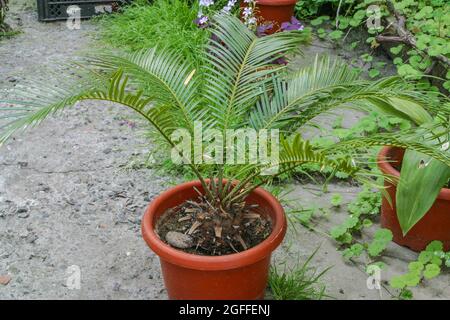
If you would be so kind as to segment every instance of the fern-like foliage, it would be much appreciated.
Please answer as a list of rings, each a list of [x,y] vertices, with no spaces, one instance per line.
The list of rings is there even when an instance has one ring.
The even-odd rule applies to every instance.
[[[16,132],[39,123],[49,116],[82,100],[98,100],[111,101],[134,110],[152,125],[173,148],[180,153],[198,176],[208,197],[219,197],[224,208],[229,208],[235,203],[241,201],[256,187],[268,179],[259,177],[262,172],[274,167],[278,168],[278,174],[289,171],[302,164],[313,162],[363,179],[367,179],[367,173],[360,167],[360,160],[355,153],[358,147],[372,145],[392,145],[419,151],[450,166],[450,159],[438,146],[416,138],[414,131],[400,134],[382,134],[340,142],[327,149],[317,149],[297,134],[298,129],[313,122],[317,116],[336,108],[376,109],[384,113],[399,116],[420,125],[429,122],[432,114],[439,112],[445,119],[450,113],[449,109],[437,110],[428,106],[422,93],[412,90],[409,84],[396,77],[385,78],[374,82],[361,80],[358,75],[344,63],[326,58],[316,58],[313,65],[294,72],[289,72],[286,67],[275,64],[276,59],[287,54],[297,52],[300,44],[306,41],[305,36],[301,31],[284,32],[258,38],[236,18],[228,15],[217,15],[214,20],[211,39],[206,46],[202,63],[198,70],[178,53],[162,48],[153,48],[129,54],[98,53],[84,58],[69,69],[78,76],[53,75],[57,83],[33,81],[16,90],[12,99],[0,100],[0,145]],[[249,127],[256,129],[280,129],[280,157],[268,163],[240,164],[235,176],[224,177],[223,165],[217,165],[216,174],[211,181],[222,181],[222,178],[239,179],[239,183],[231,189],[230,181],[225,185],[210,187],[191,156],[186,156],[176,149],[178,141],[171,135],[177,128],[183,128],[192,134],[197,123],[201,123],[204,129],[213,128],[225,133],[230,129]],[[436,131],[432,128],[424,128],[429,136],[436,138]]]

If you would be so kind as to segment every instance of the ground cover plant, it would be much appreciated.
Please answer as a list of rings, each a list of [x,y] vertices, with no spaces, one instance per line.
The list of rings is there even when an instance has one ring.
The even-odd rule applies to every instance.
[[[427,87],[431,86],[428,75],[439,76],[441,80],[433,79],[432,83],[449,90],[450,86],[450,75],[448,71],[450,66],[450,48],[448,36],[450,25],[450,5],[447,1],[437,0],[423,0],[419,1],[401,0],[352,0],[348,1],[330,0],[310,0],[297,2],[297,15],[302,18],[308,18],[316,30],[319,37],[338,42],[348,39],[351,32],[362,34],[368,32],[366,37],[351,43],[352,48],[365,43],[368,51],[359,58],[368,65],[370,77],[375,78],[380,76],[384,65],[373,61],[372,55],[379,49],[381,44],[392,54],[399,74],[404,77],[421,79],[420,84]]]
[[[297,16],[310,22],[319,38],[333,42],[338,46],[348,46],[352,49],[365,47],[365,52],[359,57],[360,63],[367,71],[367,77],[376,78],[381,76],[386,63],[377,61],[373,56],[386,52],[391,56],[400,76],[417,80],[417,88],[429,88],[430,103],[438,103],[447,109],[450,74],[449,68],[450,46],[448,35],[449,31],[449,3],[445,1],[356,1],[304,1],[297,4]],[[425,215],[433,204],[442,187],[448,187],[450,176],[449,167],[439,164],[419,153],[407,150],[401,167],[396,167],[401,173],[400,181],[397,186],[396,203],[396,210],[404,235]],[[350,241],[352,232],[357,232],[363,225],[361,220],[357,221],[352,213],[346,226],[335,227],[334,234],[337,240]],[[357,243],[344,250],[344,256],[360,255],[364,248],[361,244]],[[427,123],[440,122],[444,126],[448,125],[449,119],[444,117],[439,119],[426,119]],[[443,150],[448,152],[448,136],[442,134]],[[403,299],[411,295],[410,291],[402,291],[400,295]]]

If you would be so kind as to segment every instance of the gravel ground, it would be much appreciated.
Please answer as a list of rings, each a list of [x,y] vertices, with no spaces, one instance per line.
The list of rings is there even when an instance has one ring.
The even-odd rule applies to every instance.
[[[0,299],[10,298],[51,299],[73,298],[82,299],[158,299],[166,297],[160,274],[158,258],[145,246],[140,234],[140,220],[146,206],[153,197],[168,186],[168,182],[156,176],[149,169],[128,170],[124,167],[132,159],[140,159],[148,150],[133,124],[123,121],[129,111],[116,106],[91,102],[85,102],[43,123],[38,129],[32,130],[9,142],[0,152],[0,276],[8,275],[12,279],[7,286],[0,286]],[[18,23],[23,33],[11,39],[0,42],[0,83],[2,90],[12,88],[28,76],[44,74],[54,64],[92,46],[89,35],[95,31],[95,27],[87,21],[83,21],[81,30],[68,30],[63,22],[51,23],[37,23],[35,13],[27,12],[13,14],[13,23]],[[81,290],[72,290],[67,287],[67,279],[74,269],[70,266],[79,266],[81,273]]]
[[[138,130],[139,123],[122,121],[126,118],[134,119],[128,111],[110,104],[85,102],[44,122],[40,127],[12,140],[0,150],[0,281],[10,280],[6,285],[0,285],[0,299],[18,298],[39,299],[167,299],[162,281],[158,259],[147,247],[141,237],[139,228],[140,220],[147,204],[155,196],[172,182],[147,168],[127,169],[131,160],[139,163],[150,148]],[[11,39],[0,41],[0,91],[6,92],[32,75],[45,77],[45,70],[81,51],[95,47],[95,25],[88,21],[83,21],[81,30],[68,30],[63,22],[49,23],[38,23],[34,12],[28,9],[24,12],[13,11],[10,17],[11,24],[20,27],[23,33]],[[390,292],[366,289],[367,276],[360,265],[352,265],[344,262],[333,241],[299,226],[289,231],[285,242],[275,255],[275,263],[291,265],[304,260],[321,244],[320,249],[313,262],[320,270],[332,266],[325,276],[324,281],[331,296],[342,299],[391,299]],[[417,255],[392,243],[384,259],[389,264],[389,271],[382,275],[384,279],[407,270],[407,263]],[[422,285],[414,291],[417,298],[450,299],[450,278],[447,274]],[[313,185],[294,185],[290,196],[306,206],[310,204],[329,206],[331,196],[317,191],[318,187]],[[337,53],[323,43],[315,44],[305,50],[305,58],[297,60],[296,65],[308,64],[316,52]],[[337,184],[330,187],[330,191],[342,193],[346,203],[354,198],[359,189],[345,184]],[[345,219],[345,209],[333,210],[329,221],[323,222],[325,228]],[[78,269],[81,273],[81,287],[75,290],[68,281]],[[353,112],[346,114],[344,125],[354,123],[360,115]],[[329,117],[320,122],[329,124]],[[369,238],[373,229],[363,236]]]

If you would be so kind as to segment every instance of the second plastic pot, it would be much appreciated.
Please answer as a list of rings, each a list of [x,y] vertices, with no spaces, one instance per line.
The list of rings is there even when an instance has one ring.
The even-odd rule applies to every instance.
[[[392,201],[392,208],[387,199],[383,197],[381,212],[381,226],[391,230],[393,234],[393,240],[397,243],[418,252],[424,250],[429,243],[434,240],[440,240],[444,245],[445,250],[450,250],[450,189],[442,188],[434,204],[421,220],[408,232],[406,236],[403,236],[395,208],[396,190],[396,186],[389,182],[385,182],[385,185]],[[384,147],[380,152],[378,156],[378,166],[383,173],[400,178],[400,173],[394,166],[400,167],[404,153],[403,149],[388,147]]]

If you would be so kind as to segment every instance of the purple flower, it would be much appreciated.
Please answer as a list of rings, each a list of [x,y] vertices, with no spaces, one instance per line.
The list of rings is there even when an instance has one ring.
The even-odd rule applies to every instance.
[[[283,65],[287,65],[288,61],[283,57],[280,57],[273,61],[273,64]]]
[[[304,27],[299,20],[294,17],[291,17],[291,20],[288,22],[283,22],[281,25],[281,31],[301,30],[299,31],[304,30]]]
[[[257,36],[260,37],[267,35],[267,31],[271,30],[273,28],[273,24],[271,23],[267,23],[265,24],[259,25],[257,28]]]
[[[194,20],[194,23],[200,28],[205,28],[209,26],[209,20],[207,16],[199,16],[198,18]]]

